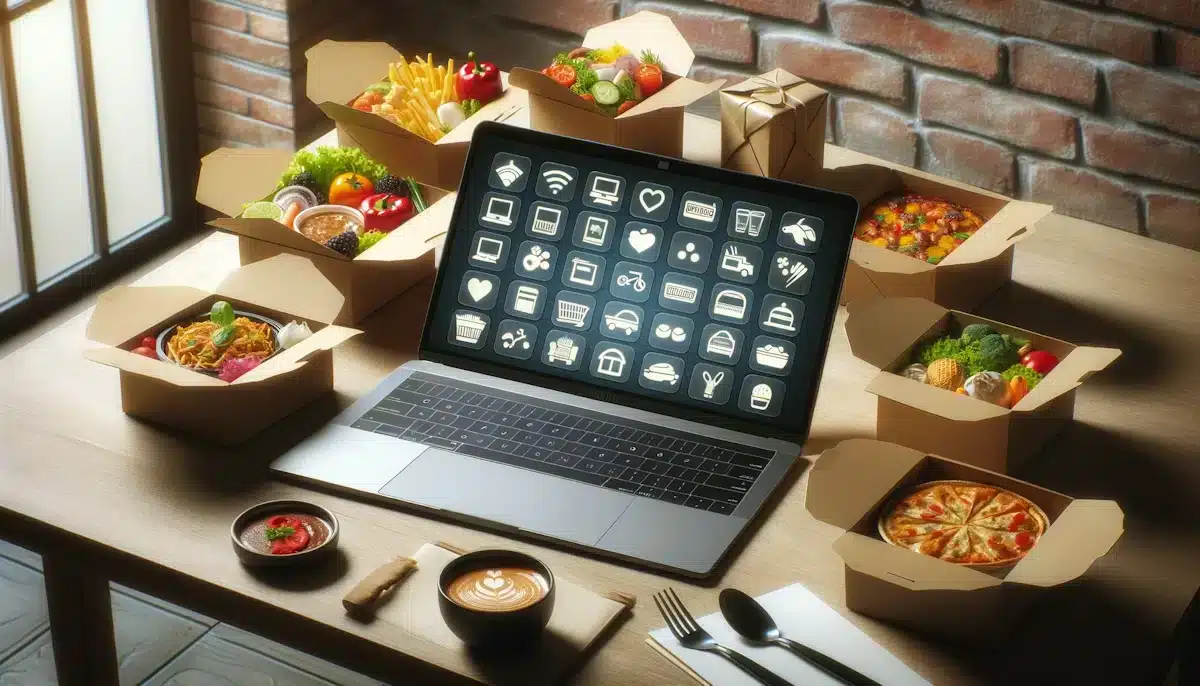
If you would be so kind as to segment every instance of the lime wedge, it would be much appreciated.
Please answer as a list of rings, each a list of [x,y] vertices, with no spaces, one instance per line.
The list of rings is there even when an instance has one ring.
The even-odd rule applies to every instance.
[[[284,210],[274,202],[270,201],[259,201],[250,204],[243,210],[242,218],[261,218],[279,220],[282,218]]]

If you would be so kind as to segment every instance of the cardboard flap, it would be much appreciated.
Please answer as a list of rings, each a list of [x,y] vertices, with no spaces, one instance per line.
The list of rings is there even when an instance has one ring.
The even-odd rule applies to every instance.
[[[537,71],[517,67],[513,69],[509,76],[510,83],[529,92],[576,108],[584,111],[608,116],[605,112],[592,102],[585,100],[571,90],[560,85],[548,76]]]
[[[868,439],[846,439],[822,453],[809,470],[804,506],[816,519],[843,529],[851,529],[862,515],[873,507],[880,493],[887,493],[925,456],[922,452],[895,444]]]
[[[1048,375],[1012,409],[1017,412],[1026,412],[1035,410],[1050,401],[1076,388],[1090,375],[1107,367],[1121,355],[1120,349],[1082,346],[1076,348],[1063,358]]]
[[[897,274],[919,274],[933,269],[938,266],[911,257],[907,255],[859,240],[853,240],[851,246],[851,260],[870,271]]]
[[[346,256],[314,241],[281,223],[272,219],[258,218],[247,219],[241,218],[221,218],[210,221],[208,225],[228,233],[255,239],[338,260],[349,261]]]
[[[949,392],[941,388],[923,383],[889,372],[881,372],[864,388],[867,392],[890,399],[915,409],[948,419],[965,422],[974,422],[1004,417],[1010,412],[1007,408],[974,398]]]
[[[218,294],[323,323],[333,322],[343,306],[344,296],[320,272],[309,259],[287,254],[281,254],[268,259],[243,266],[229,275],[216,290]]]
[[[484,106],[475,114],[437,141],[434,145],[445,145],[459,143],[469,143],[477,126],[481,123],[489,121],[504,122],[517,113],[527,103],[527,94],[523,90],[510,88],[506,87],[500,97]],[[501,72],[502,81],[507,83],[508,77],[505,72]]]
[[[870,164],[861,164],[822,170],[812,182],[818,187],[846,193],[855,197],[861,207],[865,207],[886,193],[903,189],[903,180],[895,170],[882,166]]]
[[[397,262],[402,265],[404,261],[417,257],[436,247],[438,240],[447,233],[453,214],[457,193],[449,193],[395,230],[370,249],[357,258],[357,262],[379,261],[384,262]]]
[[[370,112],[366,112],[335,102],[329,101],[320,103],[317,106],[332,120],[339,123],[367,129],[413,141],[433,145],[428,139],[407,130],[384,117]]]
[[[148,332],[150,328],[178,312],[188,309],[211,295],[205,291],[190,287],[180,286],[147,287],[127,286],[118,286],[100,295],[87,326],[85,335],[90,340],[112,346],[117,346],[134,337]]]
[[[990,218],[979,231],[961,244],[938,265],[946,267],[983,261],[998,255],[1009,247],[1031,236],[1036,229],[1035,224],[1054,209],[1049,205],[1019,201],[1011,201]]]
[[[357,96],[370,85],[387,75],[389,64],[400,60],[401,54],[384,42],[341,42],[326,39],[305,51],[307,62],[307,82],[306,95],[313,103],[334,102],[344,105]]]
[[[855,533],[846,533],[833,542],[832,547],[850,568],[914,591],[935,590],[968,591],[1001,585],[1001,580],[976,570],[946,562]]]
[[[1108,552],[1123,532],[1123,513],[1116,502],[1107,500],[1075,500],[1061,513],[1041,539],[1006,577],[1005,581],[1035,586],[1049,587],[1070,581],[1083,575],[1094,561]]]
[[[231,217],[239,216],[246,202],[267,197],[277,186],[280,178],[290,163],[293,154],[287,150],[263,148],[242,148],[236,149],[220,148],[202,158],[196,193],[197,202]]]
[[[847,306],[848,316],[845,323],[847,337],[854,356],[880,369],[884,369],[895,361],[908,346],[915,342],[947,314],[948,310],[923,298],[891,298],[852,302]],[[910,258],[903,257],[908,261],[916,262]]]
[[[293,347],[282,351],[262,364],[246,373],[234,381],[231,385],[243,385],[276,377],[302,367],[315,352],[331,349],[346,340],[363,332],[344,327],[330,325],[323,328]]]
[[[634,107],[614,119],[621,120],[663,109],[684,107],[701,98],[717,90],[724,84],[724,80],[719,80],[706,84],[686,78],[678,78],[657,93],[639,103]]]
[[[180,387],[221,387],[229,384],[213,376],[184,368],[175,364],[153,359],[114,347],[88,349],[83,353],[86,359],[143,376],[157,379]]]
[[[635,55],[640,55],[643,50],[650,50],[658,56],[667,72],[680,76],[688,73],[695,58],[695,54],[668,16],[649,11],[641,11],[627,17],[590,29],[584,37],[583,46],[595,49],[607,48],[614,43],[620,43]]]

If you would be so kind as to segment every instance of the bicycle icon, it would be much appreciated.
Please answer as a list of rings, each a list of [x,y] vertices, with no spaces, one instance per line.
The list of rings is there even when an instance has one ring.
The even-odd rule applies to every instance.
[[[630,270],[626,273],[618,275],[616,282],[617,286],[623,287],[628,286],[632,286],[633,290],[638,293],[644,292],[647,287],[643,272],[636,270]]]

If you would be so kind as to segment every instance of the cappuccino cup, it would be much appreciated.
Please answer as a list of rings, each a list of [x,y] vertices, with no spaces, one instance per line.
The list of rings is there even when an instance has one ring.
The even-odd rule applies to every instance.
[[[443,618],[451,631],[467,645],[481,647],[520,644],[536,638],[548,623],[553,610],[555,593],[554,577],[548,567],[537,559],[523,553],[501,550],[482,550],[463,555],[450,562],[442,571],[439,578],[439,607]]]

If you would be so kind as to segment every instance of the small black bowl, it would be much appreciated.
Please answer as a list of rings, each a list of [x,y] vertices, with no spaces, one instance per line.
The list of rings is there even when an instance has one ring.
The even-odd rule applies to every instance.
[[[438,585],[440,610],[443,618],[452,632],[466,644],[473,647],[507,646],[528,642],[538,637],[550,620],[554,606],[556,585],[551,570],[538,559],[520,552],[503,550],[480,550],[463,555],[450,562],[441,572]],[[456,602],[448,596],[447,589],[454,580],[465,574],[482,568],[515,567],[534,570],[546,577],[549,589],[545,596],[530,606],[510,611],[485,611],[468,608]]]
[[[336,551],[339,535],[339,523],[335,515],[327,509],[316,504],[297,500],[277,500],[260,503],[246,510],[237,516],[230,527],[233,548],[239,559],[245,565],[255,567],[291,567],[312,564],[328,559]],[[253,523],[263,518],[281,514],[305,514],[321,520],[330,528],[328,538],[322,543],[293,554],[277,555],[262,552],[242,543],[241,536],[244,530]]]
[[[156,337],[156,352],[160,360],[173,364],[179,364],[168,355],[167,348],[167,343],[175,333],[179,326],[186,326],[196,322],[203,321],[210,315],[205,312],[184,318],[163,329]],[[267,324],[271,332],[275,350],[261,361],[265,361],[280,352],[281,348],[278,340],[278,335],[283,326],[271,318],[253,313],[240,310],[234,310],[235,317],[245,317],[253,321]],[[192,369],[198,372],[215,376],[220,372],[216,370]]]

